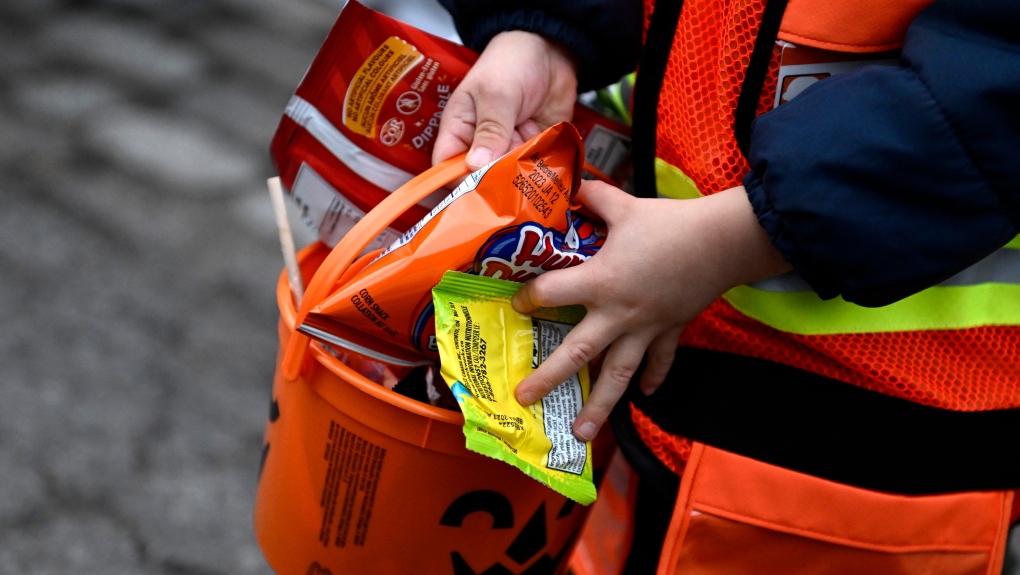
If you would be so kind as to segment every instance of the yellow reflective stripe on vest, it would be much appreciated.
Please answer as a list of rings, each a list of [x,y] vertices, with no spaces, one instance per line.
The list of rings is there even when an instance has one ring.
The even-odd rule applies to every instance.
[[[941,329],[957,329],[993,325],[1020,325],[1020,236],[1016,236],[1005,247],[941,284],[882,308],[868,308],[847,302],[841,298],[822,301],[798,275],[791,273],[732,289],[722,296],[736,309],[749,317],[779,330],[805,335],[819,335]],[[659,196],[680,199],[689,199],[701,196],[692,180],[679,169],[656,157],[655,163],[656,177]]]
[[[658,196],[663,198],[682,199],[692,199],[702,196],[693,180],[676,167],[656,157],[655,162],[655,171]]]
[[[994,325],[1020,325],[1020,240],[1015,238],[1008,245],[943,283],[882,308],[864,308],[841,299],[821,300],[800,277],[790,274],[735,288],[725,294],[724,298],[740,312],[767,325],[783,331],[805,335],[813,335],[965,328]]]
[[[838,298],[823,301],[813,292],[766,292],[746,286],[740,286],[726,293],[723,297],[740,312],[760,322],[782,331],[804,335],[821,335],[941,329],[957,329],[993,325],[1020,325],[1020,286],[1011,284],[988,284],[966,287],[934,287],[882,308],[864,308]]]

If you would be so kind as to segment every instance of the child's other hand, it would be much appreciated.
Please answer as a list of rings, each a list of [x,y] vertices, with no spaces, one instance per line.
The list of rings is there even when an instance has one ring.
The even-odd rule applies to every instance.
[[[519,31],[498,33],[489,43],[479,59],[452,95],[444,109],[433,153],[433,162],[437,163],[470,149],[466,162],[473,169],[478,169],[554,124],[571,119],[577,95],[576,67],[566,50],[536,34]]]
[[[569,333],[557,350],[517,387],[516,397],[524,406],[535,402],[605,350],[598,379],[587,402],[574,422],[574,433],[580,440],[592,439],[630,383],[646,352],[648,357],[640,382],[641,390],[649,394],[663,382],[673,362],[678,337],[685,325],[731,287],[774,275],[789,269],[758,223],[742,186],[693,200],[639,199],[602,182],[584,181],[577,197],[581,205],[608,224],[607,243],[589,260],[575,267],[547,272],[525,284],[514,299],[514,308],[525,314],[539,308],[583,303],[588,315]]]

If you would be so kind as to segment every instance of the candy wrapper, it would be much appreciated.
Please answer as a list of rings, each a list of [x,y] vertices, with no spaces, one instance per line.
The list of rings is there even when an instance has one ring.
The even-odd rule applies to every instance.
[[[516,386],[555,350],[569,331],[585,314],[582,306],[539,310],[531,316],[517,313],[510,302],[521,284],[448,271],[433,291],[442,376],[458,401],[465,419],[464,430],[467,449],[507,462],[566,497],[585,505],[592,503],[597,496],[592,476],[591,443],[578,441],[572,433],[572,424],[588,397],[590,386],[587,366],[533,405],[524,407],[513,397]]]
[[[286,108],[271,145],[271,155],[282,182],[299,206],[304,220],[328,246],[334,246],[371,208],[409,179],[429,168],[440,119],[449,98],[478,56],[464,46],[430,34],[372,10],[352,0],[347,3]],[[589,165],[600,173],[624,177],[630,148],[630,128],[579,104],[575,110],[574,124],[585,139]],[[427,199],[398,218],[389,229],[383,232],[369,249],[384,248],[427,214],[446,195],[441,193]]]
[[[582,150],[580,136],[570,123],[559,123],[488,166],[472,174],[423,219],[381,253],[373,252],[362,257],[341,277],[332,293],[313,309],[299,328],[303,333],[352,349],[371,349],[378,360],[418,361],[422,358],[438,359],[431,292],[446,270],[462,271],[522,283],[544,272],[576,265],[589,259],[605,241],[605,231],[572,209],[572,199],[580,183]]]

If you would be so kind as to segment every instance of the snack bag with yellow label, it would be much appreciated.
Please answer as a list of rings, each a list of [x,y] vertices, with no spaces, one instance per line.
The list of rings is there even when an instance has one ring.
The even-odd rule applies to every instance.
[[[360,218],[395,189],[431,166],[431,155],[443,107],[478,56],[470,49],[400,22],[353,1],[348,1],[291,99],[271,143],[271,154],[282,181],[302,210],[306,224],[318,230],[321,241],[332,247]],[[427,213],[441,196],[427,206],[418,206],[403,216],[369,248],[385,247]]]
[[[518,313],[511,306],[511,299],[521,284],[488,277],[448,271],[433,291],[437,339],[441,361],[441,373],[457,400],[465,419],[464,429],[467,449],[507,462],[561,494],[586,506],[597,498],[592,476],[591,445],[575,438],[572,432],[573,421],[588,398],[590,387],[587,366],[533,405],[524,407],[513,397],[516,386],[559,346],[567,332],[584,316],[584,308],[577,306],[539,310],[531,316]]]

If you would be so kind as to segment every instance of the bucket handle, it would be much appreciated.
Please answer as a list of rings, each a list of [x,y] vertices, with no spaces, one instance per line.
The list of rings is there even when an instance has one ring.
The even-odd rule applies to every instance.
[[[314,274],[302,299],[287,347],[281,363],[282,374],[287,381],[296,381],[300,375],[310,340],[309,336],[297,331],[311,310],[328,296],[336,282],[368,245],[400,215],[439,188],[470,173],[465,161],[466,154],[461,154],[435,165],[398,188],[372,209],[349,231],[333,249]]]

